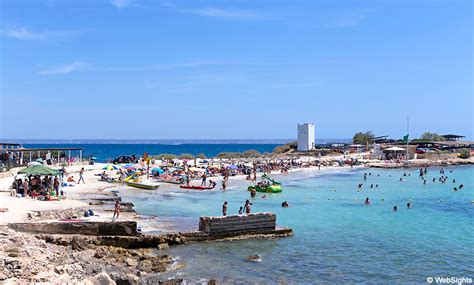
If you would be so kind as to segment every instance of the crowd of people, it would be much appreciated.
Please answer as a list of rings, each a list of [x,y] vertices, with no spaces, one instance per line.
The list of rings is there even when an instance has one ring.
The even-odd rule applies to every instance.
[[[11,196],[27,197],[39,199],[50,200],[58,200],[64,197],[64,191],[60,190],[60,178],[57,176],[54,177],[50,176],[44,176],[41,180],[41,176],[37,175],[29,175],[29,176],[15,180],[12,185]]]

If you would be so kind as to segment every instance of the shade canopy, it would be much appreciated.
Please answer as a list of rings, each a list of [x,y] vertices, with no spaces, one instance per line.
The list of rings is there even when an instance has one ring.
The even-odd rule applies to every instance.
[[[405,151],[405,149],[403,148],[398,147],[394,146],[386,149],[384,150],[388,151]]]
[[[114,165],[110,164],[108,165],[107,165],[102,168],[103,170],[107,170],[111,171],[114,170],[118,170],[119,168],[119,166]]]
[[[58,170],[52,169],[42,165],[36,165],[25,168],[19,171],[18,174],[35,175],[48,175],[55,176],[60,174]]]
[[[204,172],[205,170],[206,169],[194,167],[190,167],[189,170],[195,172]]]

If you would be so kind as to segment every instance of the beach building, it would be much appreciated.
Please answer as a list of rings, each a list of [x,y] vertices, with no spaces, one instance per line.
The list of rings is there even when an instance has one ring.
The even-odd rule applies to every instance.
[[[297,126],[298,136],[298,141],[297,150],[300,151],[306,151],[313,150],[315,147],[315,133],[314,124],[306,123],[302,124],[298,124]]]

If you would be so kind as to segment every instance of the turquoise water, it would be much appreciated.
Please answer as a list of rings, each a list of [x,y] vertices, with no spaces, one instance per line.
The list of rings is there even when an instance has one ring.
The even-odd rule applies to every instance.
[[[474,206],[471,202],[474,198],[474,167],[453,167],[446,170],[448,180],[445,184],[431,181],[433,177],[440,177],[438,168],[429,168],[427,185],[423,185],[416,170],[390,170],[360,169],[337,171],[319,171],[274,176],[284,184],[284,193],[268,195],[267,199],[258,198],[253,200],[252,212],[269,211],[277,213],[277,224],[293,228],[295,236],[281,239],[202,243],[197,243],[171,248],[168,253],[179,258],[187,264],[184,269],[168,273],[162,277],[179,276],[188,279],[215,278],[227,283],[275,283],[282,281],[293,283],[378,283],[385,282],[426,284],[426,277],[434,276],[474,277]],[[230,181],[233,188],[227,191],[195,192],[186,192],[178,190],[160,190],[156,192],[140,192],[122,191],[125,198],[133,201],[140,213],[157,216],[166,221],[177,221],[176,229],[196,229],[199,215],[219,215],[224,200],[229,201],[229,212],[236,213],[249,196],[246,181]],[[254,254],[262,255],[262,263],[252,263],[245,261],[245,257]],[[453,193],[453,187],[463,183],[465,188]],[[363,202],[367,196],[372,200],[372,205],[366,207]],[[281,208],[281,202],[287,200],[290,208]],[[357,184],[363,182],[365,187],[358,193]],[[406,203],[411,200],[413,209],[406,209]],[[369,173],[367,181],[363,181],[363,172]],[[378,188],[369,188],[370,184],[379,184]],[[394,205],[398,206],[398,212],[391,211]],[[403,172],[411,175],[403,177]],[[401,176],[406,180],[400,183]]]

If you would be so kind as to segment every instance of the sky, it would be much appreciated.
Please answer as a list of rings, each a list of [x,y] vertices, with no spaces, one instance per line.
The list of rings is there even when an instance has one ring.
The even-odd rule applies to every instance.
[[[474,139],[473,92],[473,0],[376,0],[371,1],[307,0],[178,1],[142,0],[0,0],[0,138],[37,139],[271,139],[296,137],[297,123],[315,122],[317,138],[351,138],[357,131],[370,131],[397,139],[406,134],[408,115],[410,137],[416,137],[425,131],[460,134]]]

